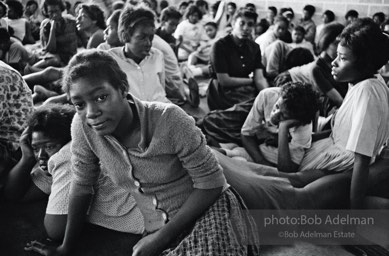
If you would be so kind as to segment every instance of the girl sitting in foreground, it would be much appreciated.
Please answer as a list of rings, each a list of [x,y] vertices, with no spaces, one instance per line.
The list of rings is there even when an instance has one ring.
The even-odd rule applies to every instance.
[[[145,221],[145,236],[133,247],[133,255],[181,255],[188,252],[203,255],[258,255],[258,240],[255,225],[251,217],[242,210],[243,204],[239,196],[229,188],[220,166],[211,151],[206,145],[205,139],[191,118],[176,105],[153,102],[142,102],[131,95],[127,95],[129,85],[126,76],[112,57],[104,52],[89,50],[76,55],[70,62],[64,77],[64,90],[68,95],[78,111],[72,123],[72,159],[73,179],[71,187],[68,219],[64,241],[58,248],[46,246],[42,249],[40,244],[30,243],[28,249],[37,251],[45,255],[68,255],[74,247],[83,224],[92,192],[92,187],[99,177],[99,163],[105,166],[112,180],[117,184],[130,191],[142,213]]]

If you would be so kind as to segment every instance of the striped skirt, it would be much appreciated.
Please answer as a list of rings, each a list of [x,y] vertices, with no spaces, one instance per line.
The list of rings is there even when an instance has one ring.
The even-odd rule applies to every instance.
[[[247,211],[243,201],[237,193],[230,188],[224,192],[214,204],[198,219],[193,228],[183,235],[169,248],[162,252],[162,256],[177,256],[186,255],[191,256],[195,255],[202,256],[222,256],[259,255],[259,244],[258,231],[253,218]]]

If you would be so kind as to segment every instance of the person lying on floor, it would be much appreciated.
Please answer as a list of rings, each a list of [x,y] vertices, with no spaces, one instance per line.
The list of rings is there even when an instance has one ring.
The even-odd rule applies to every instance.
[[[274,86],[280,86],[287,82],[303,82],[311,84],[316,91],[320,93],[320,116],[327,117],[331,114],[333,109],[340,107],[347,92],[348,87],[346,82],[336,81],[331,74],[331,63],[336,57],[336,50],[339,42],[338,37],[344,28],[342,24],[334,22],[326,25],[322,30],[319,36],[319,40],[317,48],[320,53],[318,58],[314,61],[308,64],[300,66],[297,66],[281,73],[274,79]]]
[[[332,63],[332,75],[337,82],[350,82],[349,90],[342,104],[332,120],[332,134],[328,137],[314,142],[311,147],[306,153],[297,172],[293,173],[285,173],[276,171],[271,175],[288,178],[294,186],[302,187],[328,174],[347,173],[351,178],[351,186],[348,192],[349,196],[350,207],[355,209],[366,207],[367,192],[370,182],[380,176],[382,172],[388,172],[385,168],[372,171],[371,166],[375,161],[382,147],[389,137],[389,90],[381,76],[376,72],[389,60],[389,38],[381,32],[379,27],[370,18],[365,18],[356,21],[347,26],[339,37],[340,41],[337,47],[337,56]],[[343,188],[335,187],[333,193]]]
[[[51,240],[62,241],[65,231],[69,202],[69,194],[72,177],[70,143],[71,139],[70,128],[72,120],[75,114],[75,109],[69,105],[47,104],[38,108],[28,121],[28,126],[21,137],[21,146],[23,155],[20,161],[10,172],[4,190],[5,199],[13,201],[30,201],[42,199],[49,197],[44,222],[45,229]],[[98,184],[94,187],[95,193],[88,213],[87,222],[113,230],[136,234],[142,234],[144,225],[142,216],[135,204],[134,198],[125,190],[116,185],[105,173],[104,167],[100,166],[101,170]]]
[[[282,87],[273,87],[262,90],[257,97],[241,130],[241,138],[244,147],[255,162],[261,164],[273,166],[277,166],[278,170],[282,172],[296,172],[304,156],[306,149],[310,148],[313,129],[313,121],[317,113],[319,104],[318,99],[318,94],[312,89],[312,85],[297,82],[284,84]]]

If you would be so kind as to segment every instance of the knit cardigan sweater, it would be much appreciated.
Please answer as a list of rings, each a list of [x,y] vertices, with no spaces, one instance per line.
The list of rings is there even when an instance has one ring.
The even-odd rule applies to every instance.
[[[86,124],[82,122],[79,115],[75,115],[72,125],[72,168],[74,175],[71,189],[73,193],[93,193],[92,187],[97,181],[99,174],[99,162],[104,165],[114,183],[131,191],[143,215],[145,222],[145,232],[152,232],[158,230],[174,216],[195,188],[200,189],[209,189],[228,186],[221,168],[211,150],[206,145],[205,137],[195,125],[193,118],[189,116],[180,108],[172,104],[153,102],[143,102],[129,95],[129,105],[134,103],[140,120],[141,138],[137,148],[125,148],[112,136],[99,136]]]

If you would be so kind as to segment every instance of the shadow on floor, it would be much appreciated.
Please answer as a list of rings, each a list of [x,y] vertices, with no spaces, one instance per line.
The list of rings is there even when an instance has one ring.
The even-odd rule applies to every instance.
[[[47,237],[43,225],[43,221],[46,205],[46,201],[39,201],[39,202],[19,204],[0,202],[0,255],[5,256],[38,255],[37,253],[24,251],[24,247],[26,243],[35,240],[45,242]],[[132,248],[141,237],[140,235],[136,235],[117,232],[96,226],[92,225],[87,225],[80,239],[79,246],[71,256],[108,256],[131,255]]]

